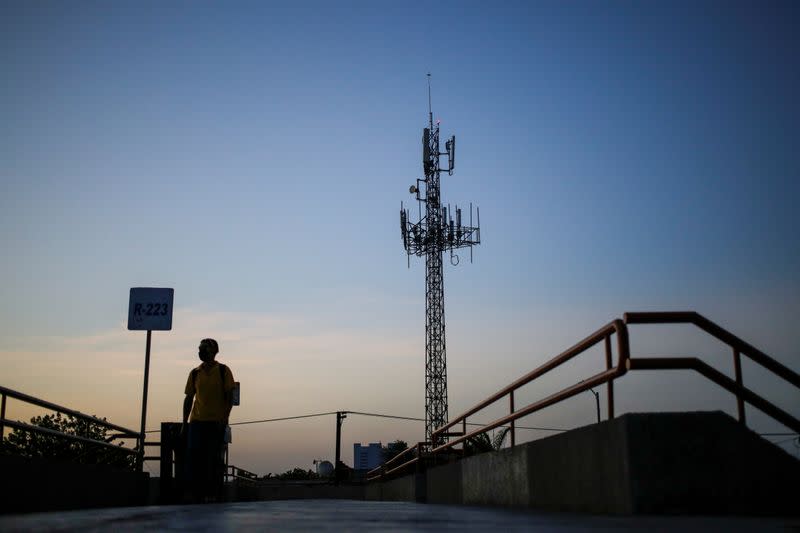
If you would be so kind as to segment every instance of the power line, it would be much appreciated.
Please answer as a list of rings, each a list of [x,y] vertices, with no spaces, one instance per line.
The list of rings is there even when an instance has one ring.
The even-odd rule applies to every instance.
[[[346,413],[351,414],[374,417],[389,418],[403,420],[415,421],[419,421],[424,422],[425,420],[424,418],[406,417],[405,416],[391,415],[353,411],[346,411]]]
[[[301,415],[277,418],[230,423],[229,426],[256,424],[261,423],[281,421],[299,419],[316,417],[332,415],[336,414],[335,410],[334,412],[317,413],[313,414]],[[145,432],[150,433],[160,432],[160,429],[153,429]]]
[[[294,416],[277,418],[251,421],[240,422],[230,423],[231,426],[238,425],[244,425],[271,422],[290,420],[308,418],[324,416],[334,415],[338,412],[329,412]]]
[[[231,426],[247,425],[301,419],[333,415],[337,414],[337,410],[332,412],[328,412],[300,415],[276,418],[246,421],[230,423]],[[425,422],[425,419],[421,418],[393,415],[355,411],[338,411],[342,413],[373,417],[385,418],[410,421]],[[568,430],[559,428],[520,426],[514,426],[518,429],[563,432]],[[487,424],[474,422],[466,424],[470,426],[483,426]],[[146,433],[151,433],[160,432],[160,429],[147,430]]]
[[[389,418],[424,422],[426,420],[421,418],[407,417],[374,413],[369,413],[353,411],[346,411],[349,413],[366,416]],[[554,431],[563,432],[567,429],[557,428],[535,427],[521,426],[515,426],[516,429],[543,430],[541,431]],[[465,425],[474,426],[485,426],[485,423],[468,423]]]

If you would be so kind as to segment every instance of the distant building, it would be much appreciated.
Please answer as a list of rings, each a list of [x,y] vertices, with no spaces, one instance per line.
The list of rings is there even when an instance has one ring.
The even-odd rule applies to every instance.
[[[382,464],[382,447],[380,443],[370,443],[366,446],[363,446],[359,443],[354,443],[354,469],[359,470],[370,470]]]

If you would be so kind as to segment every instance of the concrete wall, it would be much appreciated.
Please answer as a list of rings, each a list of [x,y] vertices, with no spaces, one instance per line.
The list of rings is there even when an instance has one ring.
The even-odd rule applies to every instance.
[[[540,508],[549,510],[603,513],[628,513],[632,511],[625,455],[624,423],[614,421],[577,429],[567,433],[495,452],[469,457],[459,462],[428,469],[428,503],[456,503]]]
[[[631,513],[633,509],[630,504],[630,475],[626,459],[628,443],[625,430],[627,418],[622,418],[585,427],[530,443],[524,445],[524,454],[527,459],[528,487],[528,506],[552,510],[603,513]]]
[[[800,462],[721,412],[699,413],[659,413],[631,414],[497,452],[487,453],[427,469],[424,496],[429,503],[495,505],[538,508],[547,510],[615,514],[649,513],[750,514],[800,514]],[[369,485],[366,492],[374,499],[420,500],[421,493],[408,494],[412,487],[416,487],[414,475],[380,484],[384,493]]]
[[[458,462],[457,462],[430,468],[426,471],[426,501],[430,503],[449,504],[460,504],[464,503],[462,479],[462,464]]]
[[[663,413],[656,417],[649,415],[632,415],[626,425],[628,444],[627,462],[629,467],[633,510],[638,513],[794,514],[800,514],[800,461],[768,442],[723,413]]]
[[[122,471],[110,467],[57,462],[44,459],[30,459],[13,456],[0,456],[0,513],[16,513],[78,509],[97,507],[110,507],[142,505],[147,502],[148,474]]]
[[[488,453],[466,458],[461,462],[462,480],[462,501],[466,504],[526,506],[530,498],[529,483],[528,455],[526,447],[521,446],[501,451],[497,453]]]
[[[425,483],[427,477],[423,474],[413,474],[386,481],[369,483],[366,487],[364,494],[364,498],[368,500],[387,501],[394,501],[423,502],[427,500],[425,496],[427,489]]]

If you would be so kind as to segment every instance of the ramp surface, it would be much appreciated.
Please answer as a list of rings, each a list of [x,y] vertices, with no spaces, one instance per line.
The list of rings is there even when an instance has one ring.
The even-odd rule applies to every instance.
[[[135,507],[8,516],[0,516],[0,531],[74,532],[111,531],[118,533],[129,531],[212,531],[216,533],[239,531],[437,531],[556,531],[560,532],[604,530],[609,531],[663,531],[698,532],[717,531],[734,532],[741,531],[766,532],[800,528],[800,520],[773,518],[615,516],[563,514],[400,502],[371,502],[348,500],[288,500],[279,501],[180,506]]]

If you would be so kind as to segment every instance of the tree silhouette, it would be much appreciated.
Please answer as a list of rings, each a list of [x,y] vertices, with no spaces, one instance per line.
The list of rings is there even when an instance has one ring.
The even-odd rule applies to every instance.
[[[71,440],[54,435],[40,433],[14,428],[11,433],[4,437],[0,446],[0,453],[30,458],[49,458],[83,464],[100,464],[133,470],[135,466],[135,456],[123,450],[118,451],[105,446]],[[31,424],[43,428],[103,442],[108,440],[108,428],[98,423],[77,418],[73,416],[57,413],[31,418]]]
[[[468,455],[472,455],[492,451],[497,451],[501,449],[506,436],[510,430],[510,427],[506,427],[495,433],[491,439],[488,433],[484,432],[468,439],[465,443],[466,451]]]
[[[309,469],[307,470],[297,467],[294,468],[276,476],[273,477],[283,480],[304,480],[319,479],[319,475]]]
[[[383,462],[387,462],[402,452],[408,449],[408,445],[404,440],[397,440],[393,441],[382,447]]]

